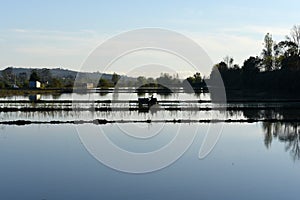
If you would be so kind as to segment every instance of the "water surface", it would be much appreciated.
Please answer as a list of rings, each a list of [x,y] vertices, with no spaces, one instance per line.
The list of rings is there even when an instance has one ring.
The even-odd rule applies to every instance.
[[[128,125],[112,124],[100,125],[114,143],[123,148],[135,152],[150,151],[164,146],[174,135],[174,131],[180,126],[187,132],[198,126],[199,130],[194,142],[187,152],[176,162],[167,168],[151,173],[137,175],[120,172],[107,167],[92,157],[81,142],[76,131],[76,126],[97,126],[95,125],[40,125],[18,126],[0,126],[0,157],[1,163],[0,180],[0,199],[279,199],[294,198],[298,193],[298,186],[300,182],[300,163],[292,148],[287,148],[291,145],[298,145],[299,131],[284,123],[278,131],[283,131],[290,127],[289,132],[278,132],[273,128],[278,126],[259,123],[247,124],[233,123],[235,124],[225,124],[221,138],[209,156],[202,160],[198,158],[199,150],[209,124],[164,124],[162,132],[149,141],[134,139],[122,132],[122,128],[126,129]],[[162,124],[147,124],[142,134],[146,134],[162,126]],[[136,124],[141,127],[145,124]]]

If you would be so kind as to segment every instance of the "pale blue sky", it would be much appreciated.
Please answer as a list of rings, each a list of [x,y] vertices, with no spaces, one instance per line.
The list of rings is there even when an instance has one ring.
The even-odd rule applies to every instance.
[[[258,1],[260,0],[248,1],[231,0],[219,1],[214,0],[206,1],[197,0],[189,1],[155,1],[112,1],[65,1],[61,0],[41,1],[34,1],[30,0],[24,1],[11,0],[9,1],[0,1],[0,69],[11,65],[18,66],[41,67],[61,67],[77,69],[84,60],[95,47],[106,39],[121,32],[144,27],[159,27],[177,31],[186,35],[193,39],[205,49],[214,62],[217,62],[227,55],[233,56],[239,64],[250,55],[258,55],[262,45],[262,41],[265,33],[271,32],[276,40],[283,39],[285,35],[289,34],[289,29],[295,24],[299,23],[300,16],[299,12],[300,2],[296,0],[279,1],[273,0]]]

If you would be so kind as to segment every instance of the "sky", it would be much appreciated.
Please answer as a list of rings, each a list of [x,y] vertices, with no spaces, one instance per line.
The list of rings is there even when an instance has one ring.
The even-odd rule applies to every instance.
[[[289,32],[293,25],[299,24],[300,15],[299,13],[300,1],[294,0],[279,1],[275,0],[267,0],[263,1],[255,0],[250,1],[230,0],[214,0],[206,1],[198,0],[184,1],[172,0],[133,1],[129,0],[125,1],[94,1],[84,0],[71,1],[66,0],[36,1],[31,0],[21,1],[16,0],[4,1],[0,0],[0,70],[9,66],[32,67],[60,67],[78,70],[93,50],[99,45],[111,37],[127,31],[148,27],[156,27],[178,32],[192,39],[205,50],[214,63],[220,62],[227,55],[233,57],[237,64],[242,64],[245,59],[252,55],[259,56],[262,48],[264,35],[269,32],[273,35],[274,40],[282,41]]]

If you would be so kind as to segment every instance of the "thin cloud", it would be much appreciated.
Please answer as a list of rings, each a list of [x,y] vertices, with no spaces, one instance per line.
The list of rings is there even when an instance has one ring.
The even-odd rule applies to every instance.
[[[235,33],[252,34],[256,34],[263,35],[269,33],[273,35],[280,36],[285,36],[289,34],[290,30],[290,28],[284,27],[275,27],[259,26],[249,25],[251,26],[246,26],[235,28],[224,28],[223,31],[229,33]]]

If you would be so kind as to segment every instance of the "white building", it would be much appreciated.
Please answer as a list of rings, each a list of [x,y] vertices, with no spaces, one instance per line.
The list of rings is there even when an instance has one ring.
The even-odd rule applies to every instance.
[[[41,88],[41,82],[37,81],[29,81],[29,88],[32,89]]]
[[[93,89],[94,88],[94,84],[92,83],[84,83],[83,86],[84,89]]]

